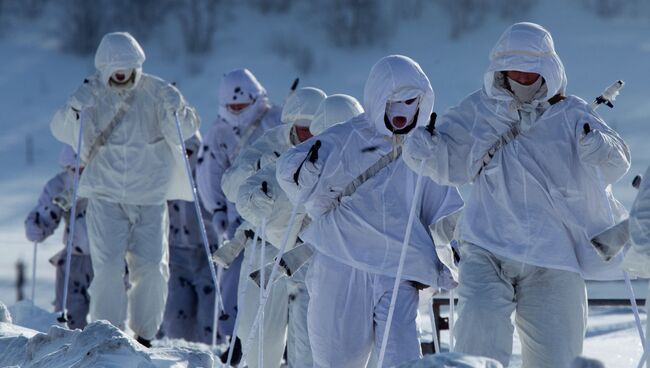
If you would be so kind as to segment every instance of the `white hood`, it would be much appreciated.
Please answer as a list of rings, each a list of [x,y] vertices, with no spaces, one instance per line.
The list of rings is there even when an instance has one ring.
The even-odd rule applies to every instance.
[[[235,126],[242,124],[247,124],[259,117],[269,108],[267,93],[265,89],[248,69],[236,69],[224,74],[219,89],[218,97],[219,111],[219,115],[229,123]],[[249,103],[253,104],[238,114],[234,114],[225,107],[229,104],[236,104],[239,103]]]
[[[297,90],[288,97],[282,109],[281,121],[286,124],[296,125],[306,127],[310,126],[312,120],[317,109],[320,104],[327,96],[323,91],[317,88],[309,87],[305,87]]]
[[[564,94],[567,83],[567,79],[563,65],[554,48],[554,43],[550,33],[541,26],[533,23],[523,22],[514,24],[507,29],[501,36],[491,51],[489,56],[490,64],[484,76],[484,90],[489,97],[501,100],[511,99],[512,95],[495,84],[495,72],[511,70],[541,74],[546,82],[548,92],[543,99],[547,100],[559,93]]]
[[[342,94],[336,94],[327,97],[318,107],[314,115],[310,128],[311,135],[318,135],[330,127],[349,120],[363,113],[364,111],[361,105],[354,97]]]
[[[132,69],[136,69],[136,76],[134,86],[137,84],[142,74],[142,65],[145,60],[145,54],[138,42],[128,32],[115,32],[106,34],[101,41],[96,52],[95,59],[95,66],[99,73],[101,82],[107,85],[111,75],[117,70]]]
[[[372,68],[364,88],[364,107],[370,121],[378,131],[385,135],[393,134],[385,125],[384,117],[386,108],[386,102],[391,100],[396,101],[410,98],[421,95],[417,126],[423,126],[427,124],[434,104],[434,93],[428,78],[417,63],[408,57],[400,55],[390,55],[379,60]]]

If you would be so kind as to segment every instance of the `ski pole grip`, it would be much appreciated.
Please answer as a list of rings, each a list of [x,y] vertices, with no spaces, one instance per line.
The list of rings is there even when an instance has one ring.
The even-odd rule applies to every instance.
[[[268,194],[268,185],[267,181],[263,181],[261,184],[262,190],[267,196]]]
[[[642,182],[642,176],[640,175],[636,175],[633,180],[632,182],[632,186],[636,189],[639,189]]]
[[[317,161],[318,157],[318,152],[321,147],[322,144],[320,140],[316,140],[316,141],[310,150],[309,155],[309,160],[311,163],[315,163]]]
[[[589,134],[591,131],[591,129],[589,123],[585,123],[583,126],[583,128],[585,135]]]
[[[430,116],[430,119],[425,129],[432,135],[433,135],[435,129],[435,125],[437,117],[437,114],[434,112],[432,112]]]
[[[299,78],[295,78],[295,79],[292,84],[290,88],[291,93],[292,92],[295,91],[299,83]]]

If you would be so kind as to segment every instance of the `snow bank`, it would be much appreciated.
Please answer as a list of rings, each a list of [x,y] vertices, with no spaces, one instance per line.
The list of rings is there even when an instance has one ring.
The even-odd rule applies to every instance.
[[[47,332],[52,325],[63,326],[57,320],[58,315],[52,312],[48,312],[42,308],[35,306],[30,300],[23,300],[11,306],[8,309],[11,315],[12,323],[24,327],[41,332]]]
[[[91,322],[84,330],[70,330],[50,321],[57,316],[32,306],[30,302],[20,302],[8,309],[16,313],[14,322],[27,322],[39,330],[48,330],[45,333],[10,323],[12,319],[4,305],[0,304],[0,367],[17,366],[28,368],[47,367],[136,367],[140,368],[151,367],[172,367],[177,368],[188,367],[213,367],[214,363],[208,350],[190,346],[177,346],[171,341],[167,342],[168,346],[156,347],[149,349],[143,347],[123,332],[106,321]]]
[[[420,359],[402,364],[397,368],[477,368],[504,368],[498,361],[488,358],[478,357],[455,353],[442,353],[440,354],[428,355]]]

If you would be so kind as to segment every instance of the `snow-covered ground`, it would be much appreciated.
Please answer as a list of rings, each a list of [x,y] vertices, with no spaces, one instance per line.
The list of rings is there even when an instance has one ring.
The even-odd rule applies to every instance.
[[[197,108],[203,119],[202,131],[206,132],[216,115],[217,84],[222,73],[236,67],[249,67],[266,87],[272,100],[281,103],[292,80],[299,75],[302,86],[313,85],[323,88],[328,93],[348,93],[361,99],[364,81],[372,64],[383,55],[402,52],[418,61],[430,78],[436,92],[436,111],[441,112],[480,86],[488,52],[500,34],[513,20],[491,19],[478,29],[453,42],[448,39],[449,19],[433,6],[425,6],[421,16],[392,29],[392,35],[377,46],[350,50],[333,48],[320,29],[309,27],[313,19],[296,16],[296,9],[287,14],[264,16],[242,4],[232,4],[234,16],[217,32],[213,54],[200,58],[189,58],[175,50],[168,34],[174,30],[170,27],[142,44],[148,56],[144,70],[175,82]],[[56,163],[60,146],[50,134],[48,124],[53,112],[93,68],[93,58],[72,56],[59,51],[55,24],[46,15],[34,23],[13,26],[0,37],[0,129],[0,297],[0,301],[10,305],[15,303],[15,263],[20,259],[28,265],[27,276],[31,275],[32,245],[25,240],[22,223],[45,182],[59,170]],[[633,168],[614,188],[616,195],[629,208],[635,195],[630,185],[633,176],[644,171],[650,162],[648,119],[650,115],[650,75],[647,61],[650,54],[650,20],[629,15],[611,19],[602,19],[583,9],[581,1],[548,0],[539,2],[524,19],[542,24],[553,33],[557,49],[565,64],[568,75],[568,92],[590,100],[617,78],[628,82],[613,110],[598,110],[632,147]],[[589,329],[585,343],[585,355],[601,359],[610,367],[628,367],[636,364],[641,348],[629,308],[613,307],[595,307],[590,309]],[[50,311],[54,287],[54,272],[47,259],[62,248],[58,232],[38,247],[36,287],[36,305]],[[271,44],[280,38],[309,47],[314,59],[314,69],[309,75],[300,75],[288,58],[275,52]],[[590,295],[624,294],[622,284],[612,285],[590,284]],[[645,297],[645,286],[639,281],[638,296]],[[519,356],[515,355],[512,366],[519,366]],[[30,153],[35,158],[32,164],[26,162]],[[424,318],[421,325],[426,331],[428,318]],[[32,141],[33,150],[29,153],[27,141]],[[65,339],[75,339],[69,333]]]

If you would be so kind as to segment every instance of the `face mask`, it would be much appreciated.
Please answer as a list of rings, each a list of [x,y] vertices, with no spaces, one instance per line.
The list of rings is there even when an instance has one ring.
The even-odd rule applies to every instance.
[[[386,105],[386,117],[390,125],[396,130],[401,130],[410,124],[413,120],[418,110],[420,97],[420,96],[402,101],[388,101]]]
[[[135,82],[136,73],[134,69],[126,69],[124,70],[118,70],[113,73],[110,78],[109,83],[112,87],[122,88],[131,87]]]
[[[540,76],[535,82],[529,85],[524,85],[519,83],[508,77],[507,79],[511,90],[517,99],[522,103],[529,103],[533,101],[537,94],[539,92],[543,82],[543,78]]]

